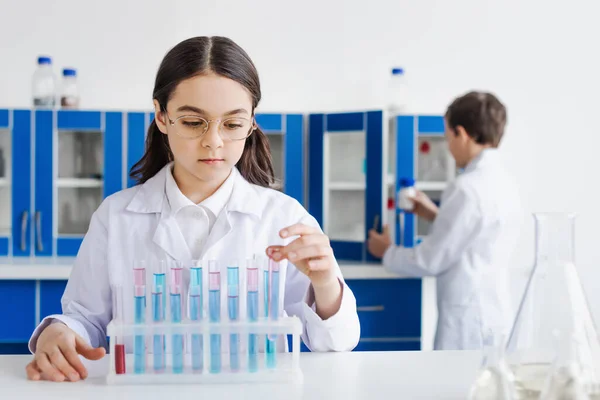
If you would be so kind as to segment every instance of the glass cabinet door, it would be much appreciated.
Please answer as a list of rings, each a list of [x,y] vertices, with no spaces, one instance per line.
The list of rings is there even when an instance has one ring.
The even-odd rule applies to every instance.
[[[36,255],[47,255],[72,256],[77,254],[81,242],[89,227],[92,215],[100,205],[104,198],[122,188],[122,114],[115,112],[104,113],[92,111],[59,111],[54,114],[49,114],[45,111],[38,111],[36,119],[36,196],[36,210],[34,215]]]
[[[455,163],[449,151],[444,133],[444,121],[442,116],[400,116],[395,119],[396,145],[397,163],[396,161],[395,194],[399,189],[399,181],[403,178],[411,178],[415,180],[416,187],[427,195],[439,206],[441,201],[442,194],[448,184],[456,175]],[[395,239],[395,243],[410,247],[419,242],[429,231],[431,223],[408,213],[401,213],[395,208]],[[398,195],[393,196],[396,204]]]
[[[279,190],[298,200],[301,204],[305,204],[304,191],[304,151],[303,116],[292,114],[276,114],[258,113],[256,116],[256,121],[261,130],[265,133],[269,141],[274,171],[276,180]]]
[[[362,113],[316,114],[310,116],[310,190],[309,205],[311,213],[322,226],[324,232],[328,235],[337,258],[341,260],[363,261],[372,259],[366,251],[366,240],[369,230],[374,227],[381,229],[383,218],[384,169],[383,144],[383,113],[375,111]]]
[[[9,254],[9,238],[11,237],[12,223],[12,189],[11,191],[12,171],[11,165],[12,157],[12,146],[11,129],[9,125],[9,110],[0,110],[0,256],[5,256]]]

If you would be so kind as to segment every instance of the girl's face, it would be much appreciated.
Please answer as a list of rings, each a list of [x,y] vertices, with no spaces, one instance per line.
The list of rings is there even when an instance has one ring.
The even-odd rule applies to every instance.
[[[247,135],[255,128],[252,113],[252,101],[249,92],[240,84],[230,79],[209,73],[182,81],[176,88],[167,105],[167,112],[162,112],[157,101],[155,100],[156,123],[161,132],[167,135],[174,158],[175,167],[179,172],[203,182],[219,183],[225,180],[242,155]]]

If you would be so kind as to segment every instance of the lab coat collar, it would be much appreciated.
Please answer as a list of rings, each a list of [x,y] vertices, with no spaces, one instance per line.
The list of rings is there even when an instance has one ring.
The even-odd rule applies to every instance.
[[[164,207],[164,203],[168,204],[165,192],[165,182],[168,165],[143,184],[142,184],[126,208],[129,211],[140,213],[160,213],[164,211],[170,211],[170,207]],[[233,187],[230,199],[225,208],[228,211],[233,211],[253,215],[259,218],[262,216],[263,210],[256,187],[249,183],[241,174],[235,166],[232,170]]]
[[[464,170],[466,172],[472,171],[485,165],[496,160],[498,156],[498,149],[494,148],[485,148],[472,160],[467,165]]]

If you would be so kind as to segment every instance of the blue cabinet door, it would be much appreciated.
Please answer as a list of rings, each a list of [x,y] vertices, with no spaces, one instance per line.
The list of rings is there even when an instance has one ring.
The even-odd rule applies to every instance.
[[[54,223],[53,197],[53,161],[55,114],[52,110],[35,110],[35,205],[33,218],[34,228],[34,238],[33,242],[36,256],[52,256],[54,252],[53,223]]]
[[[146,124],[147,114],[140,112],[129,112],[127,116],[127,169],[125,173],[127,177],[127,187],[133,187],[136,183],[134,179],[130,177],[131,169],[142,157],[144,153],[146,133]]]
[[[67,282],[63,280],[51,280],[49,281],[40,281],[40,320],[50,315],[57,314],[62,314],[61,298],[62,298]]]
[[[383,198],[385,169],[383,163],[384,123],[382,110],[365,112],[322,114],[310,114],[309,119],[309,210],[330,237],[334,253],[339,260],[363,261],[376,261],[367,251],[365,242],[368,236],[368,231],[374,227],[381,229],[384,206]],[[344,225],[344,220],[357,219]]]
[[[415,168],[417,161],[417,156],[418,138],[423,135],[440,137],[444,135],[444,120],[442,116],[428,115],[423,115],[419,116],[400,116],[396,117],[396,152],[397,156],[396,171],[396,194],[400,188],[399,183],[400,178],[411,178],[417,181],[417,175]],[[413,247],[417,241],[416,217],[410,213],[404,213],[400,219],[400,211],[396,207],[395,230],[396,244],[400,244],[400,237],[402,237],[403,247]],[[403,227],[399,222],[403,220]]]
[[[22,343],[28,341],[36,325],[36,281],[14,280],[0,280],[0,314],[4,322],[0,326],[0,343]]]
[[[256,122],[264,134],[273,139],[280,135],[278,143],[282,143],[282,150],[271,148],[271,152],[274,156],[276,152],[281,151],[282,160],[273,159],[274,164],[281,161],[281,165],[274,165],[276,174],[279,166],[283,169],[281,179],[283,179],[283,192],[297,200],[301,204],[305,204],[305,199],[304,188],[305,184],[304,161],[304,121],[302,115],[294,114],[262,113],[256,114]]]
[[[27,110],[14,110],[12,121],[12,155],[19,155],[12,158],[12,256],[32,256],[31,239],[31,180],[32,165],[31,158],[32,143],[31,116],[31,111]]]

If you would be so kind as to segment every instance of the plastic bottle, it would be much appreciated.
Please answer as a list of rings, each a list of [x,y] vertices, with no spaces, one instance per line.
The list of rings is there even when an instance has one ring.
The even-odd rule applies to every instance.
[[[413,178],[404,178],[400,180],[400,189],[398,193],[398,208],[403,210],[410,211],[414,208],[414,201],[411,199],[417,194],[416,190],[414,186],[415,182]]]
[[[40,56],[38,59],[38,67],[33,75],[32,82],[32,94],[34,107],[48,107],[53,108],[56,104],[57,80],[52,68],[52,61],[50,57],[44,56]]]
[[[391,71],[391,76],[388,84],[388,88],[387,109],[393,114],[397,114],[406,113],[407,109],[407,89],[405,81],[405,73],[403,68],[393,68]]]
[[[63,78],[61,88],[61,107],[66,108],[78,108],[80,99],[77,81],[77,74],[75,69],[71,68],[63,68]]]

